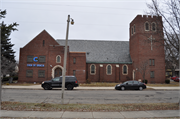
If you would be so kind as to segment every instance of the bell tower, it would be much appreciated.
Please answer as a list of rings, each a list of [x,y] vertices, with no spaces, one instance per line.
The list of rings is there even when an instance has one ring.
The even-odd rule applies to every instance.
[[[165,57],[164,46],[162,21],[162,17],[158,16],[155,16],[137,15],[134,19],[130,24],[129,28],[129,32],[130,42],[129,40],[130,46],[129,44],[130,50],[130,54],[132,59],[133,65],[133,71],[134,79],[137,80],[141,79],[141,80],[145,79],[148,80],[148,83],[164,83],[165,81]]]

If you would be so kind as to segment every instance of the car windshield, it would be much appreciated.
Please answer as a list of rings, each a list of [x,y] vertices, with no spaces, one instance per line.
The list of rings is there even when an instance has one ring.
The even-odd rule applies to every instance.
[[[122,84],[124,84],[128,83],[128,81],[127,81]]]
[[[52,79],[54,81],[59,81],[59,77],[54,77],[56,78]]]

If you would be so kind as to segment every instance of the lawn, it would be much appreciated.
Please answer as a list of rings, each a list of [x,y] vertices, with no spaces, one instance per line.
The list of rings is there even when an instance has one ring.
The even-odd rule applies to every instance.
[[[180,87],[179,82],[170,81],[170,84],[147,84],[147,86],[154,87],[179,87],[179,85]]]
[[[84,83],[79,85],[82,87],[115,87],[115,85],[119,84],[117,83],[109,83],[97,82],[94,82],[90,83]]]
[[[96,111],[105,112],[109,112],[126,111],[139,111],[156,110],[179,110],[179,104],[177,103],[152,103],[134,104],[65,104],[63,105],[59,104],[41,103],[30,103],[12,102],[2,102],[2,106],[1,109],[4,110],[8,110],[25,111],[72,111],[87,112]]]
[[[98,82],[94,82],[92,83],[88,83],[80,84],[81,87],[113,87],[118,84],[120,83],[106,83]],[[147,86],[154,87],[178,87],[179,86],[179,82],[177,82],[171,81],[170,84],[164,84],[166,83],[162,84],[147,84]]]

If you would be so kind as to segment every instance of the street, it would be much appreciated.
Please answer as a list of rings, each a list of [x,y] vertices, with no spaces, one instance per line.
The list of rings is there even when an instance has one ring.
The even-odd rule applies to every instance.
[[[179,100],[179,91],[166,91],[146,90],[141,91],[137,90],[120,91],[116,90],[76,90],[78,89],[70,91],[65,90],[65,98],[64,102],[67,104],[75,104],[79,103],[86,104],[114,104],[133,103],[177,103]],[[14,89],[3,89],[2,92],[2,101],[24,102],[39,103],[61,103],[61,91],[60,89],[46,90],[34,90]]]

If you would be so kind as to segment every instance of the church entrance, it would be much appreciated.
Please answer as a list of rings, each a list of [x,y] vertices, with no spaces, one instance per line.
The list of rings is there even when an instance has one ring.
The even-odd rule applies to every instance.
[[[62,69],[58,67],[58,68],[55,69],[54,77],[57,77],[62,76]]]

